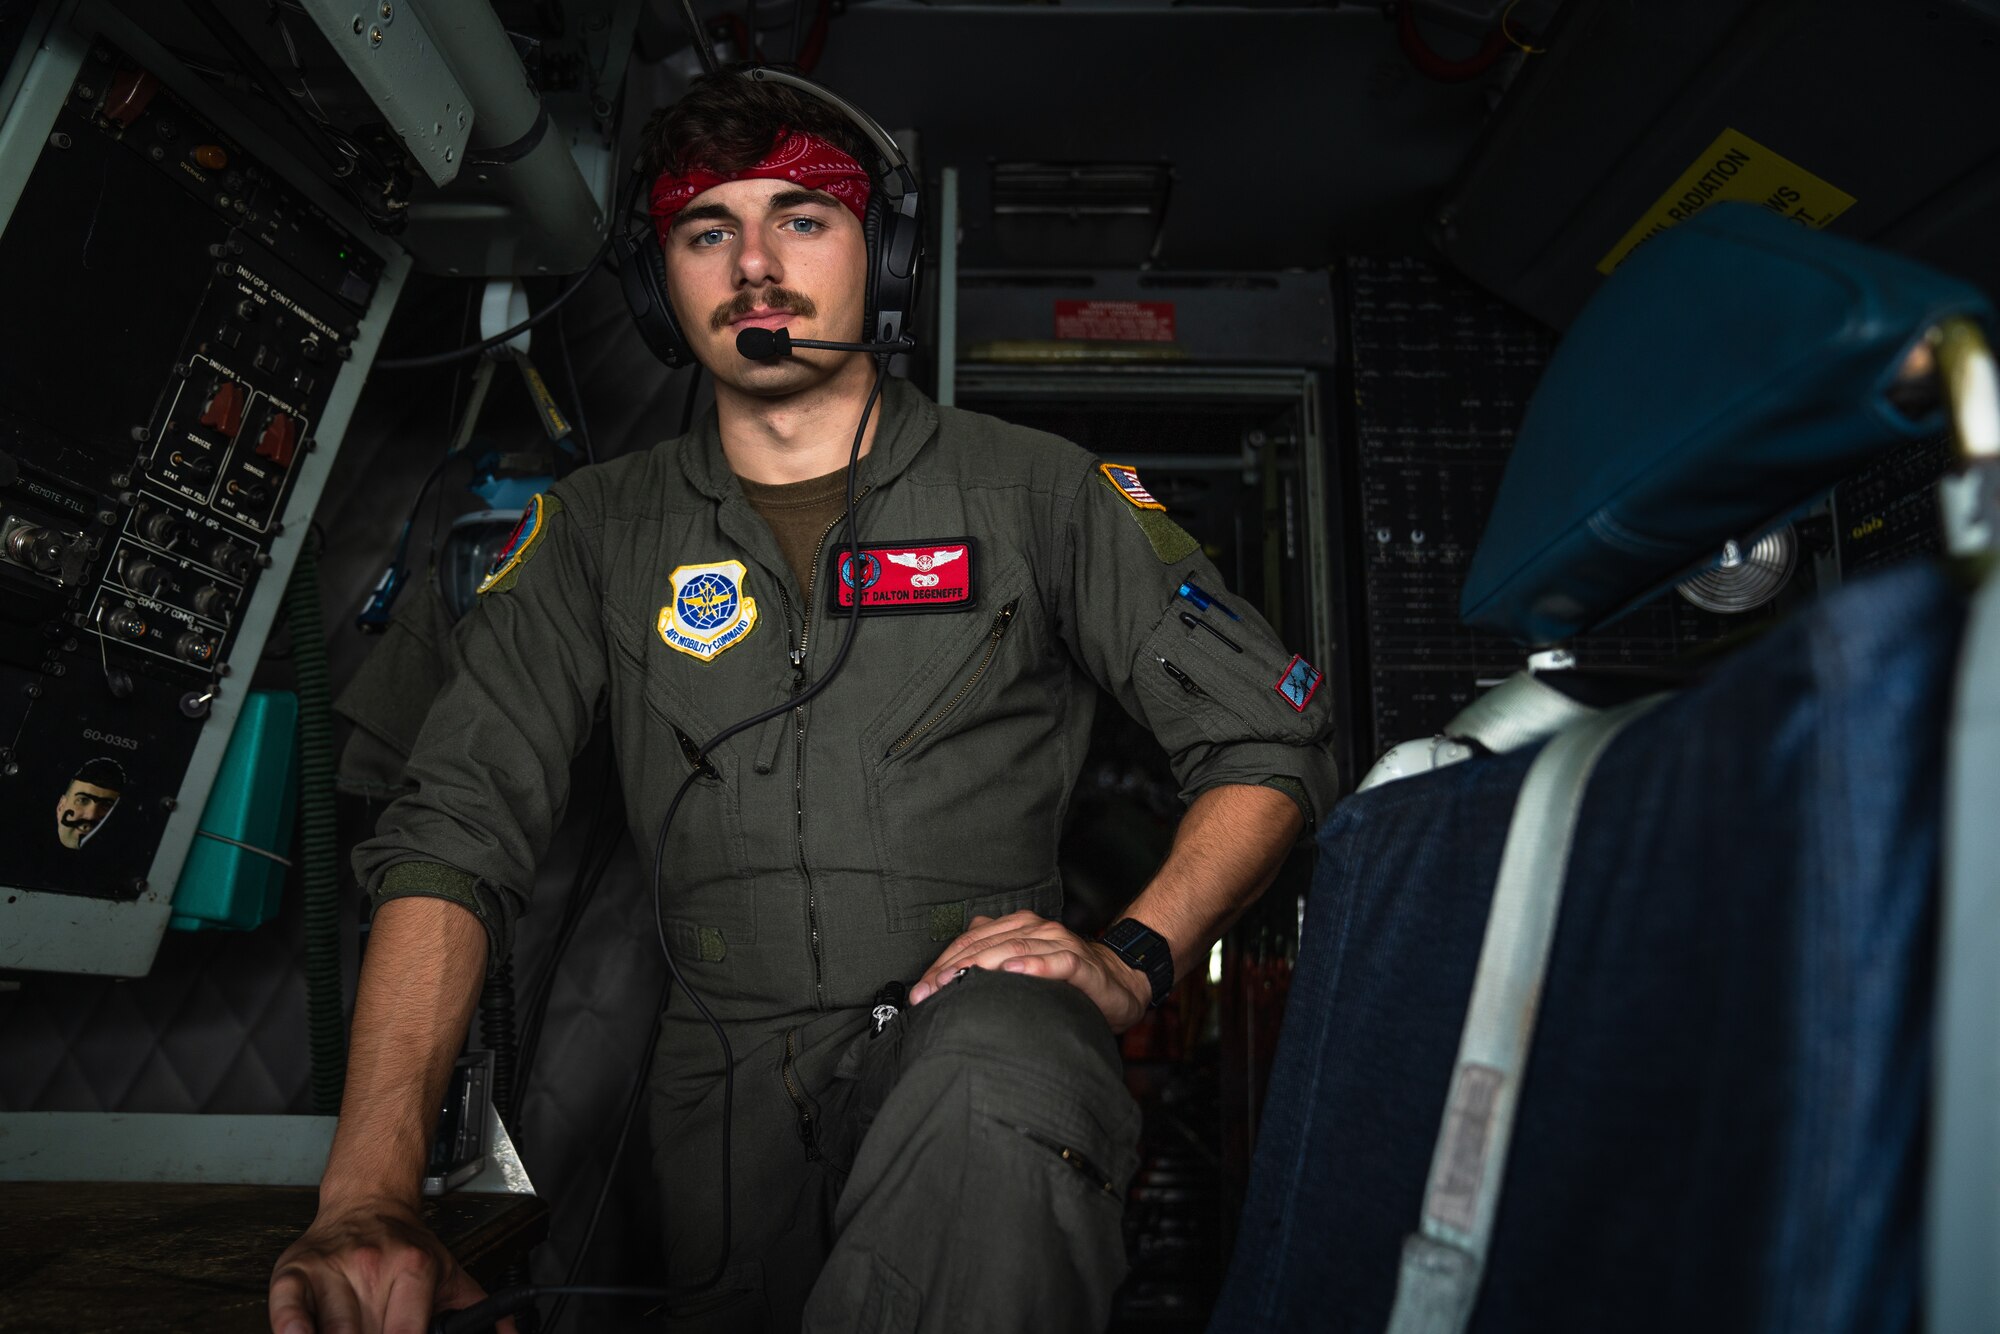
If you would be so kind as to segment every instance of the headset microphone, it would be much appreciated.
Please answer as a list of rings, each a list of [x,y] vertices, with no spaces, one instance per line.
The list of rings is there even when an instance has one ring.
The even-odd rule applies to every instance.
[[[908,350],[914,346],[914,341],[907,339],[890,342],[845,342],[803,339],[793,339],[788,328],[769,329],[754,327],[740,331],[736,341],[737,351],[749,360],[768,361],[790,356],[795,348],[821,349],[840,351],[859,351],[874,354],[892,354]]]

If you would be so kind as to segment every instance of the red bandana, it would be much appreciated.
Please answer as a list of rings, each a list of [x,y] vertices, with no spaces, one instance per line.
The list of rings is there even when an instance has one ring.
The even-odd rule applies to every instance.
[[[871,178],[854,158],[828,141],[805,132],[783,131],[773,149],[762,161],[726,176],[697,166],[683,177],[664,172],[655,182],[650,196],[650,210],[660,242],[664,245],[675,217],[697,196],[727,181],[753,179],[784,180],[831,195],[862,220],[872,191]]]

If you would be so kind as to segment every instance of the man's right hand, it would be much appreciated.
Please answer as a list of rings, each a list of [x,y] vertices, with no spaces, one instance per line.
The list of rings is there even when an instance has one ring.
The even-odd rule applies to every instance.
[[[334,1209],[322,1208],[310,1228],[279,1257],[273,1272],[267,1307],[274,1334],[425,1334],[437,1310],[469,1306],[486,1296],[482,1288],[458,1264],[413,1208],[400,1200],[364,1201]],[[514,1334],[511,1320],[498,1325],[501,1334]]]

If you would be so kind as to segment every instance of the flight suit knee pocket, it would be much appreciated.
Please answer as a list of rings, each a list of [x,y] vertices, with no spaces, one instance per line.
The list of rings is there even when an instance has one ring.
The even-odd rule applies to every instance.
[[[920,1295],[916,1286],[878,1253],[856,1250],[837,1250],[814,1287],[802,1327],[806,1334],[906,1334],[916,1329],[921,1306]]]

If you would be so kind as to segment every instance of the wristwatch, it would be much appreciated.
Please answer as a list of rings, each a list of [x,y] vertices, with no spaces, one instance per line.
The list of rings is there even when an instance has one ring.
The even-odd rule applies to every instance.
[[[1115,923],[1100,935],[1099,940],[1128,965],[1146,975],[1151,985],[1152,997],[1149,1008],[1157,1007],[1166,997],[1174,985],[1175,969],[1168,942],[1158,933],[1135,919],[1125,918]]]

